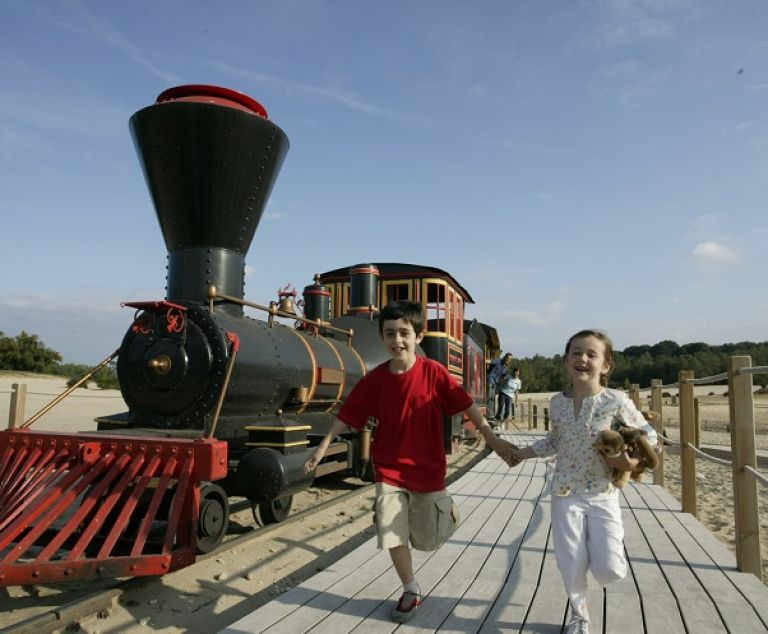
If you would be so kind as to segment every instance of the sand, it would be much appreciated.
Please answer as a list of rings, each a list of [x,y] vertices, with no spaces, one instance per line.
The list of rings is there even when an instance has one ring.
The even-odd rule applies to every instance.
[[[79,388],[40,418],[31,426],[35,430],[58,431],[66,432],[91,431],[96,429],[95,417],[122,412],[128,410],[119,390],[102,390],[89,383],[89,388]],[[15,374],[0,372],[0,425],[7,427],[12,388],[13,384],[25,384],[27,392],[23,419],[27,420],[53,400],[67,390],[67,379],[62,377],[32,374]]]

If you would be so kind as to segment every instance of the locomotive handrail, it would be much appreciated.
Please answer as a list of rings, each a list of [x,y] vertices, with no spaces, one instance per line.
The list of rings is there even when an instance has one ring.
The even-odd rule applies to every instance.
[[[227,364],[225,376],[212,419],[209,431],[203,437],[210,438],[214,437],[215,430],[217,425],[223,403],[231,377],[234,364],[240,345],[240,339],[236,332],[227,332],[226,336],[231,345],[230,356]]]
[[[93,394],[97,389],[88,389],[86,394],[72,394],[72,398],[103,399],[122,399],[121,393],[113,394]],[[60,392],[41,392],[28,390],[24,393],[28,396],[58,396]],[[12,389],[0,390],[0,394],[12,394],[16,391]],[[113,390],[115,388],[108,388]]]
[[[119,354],[120,350],[119,348],[103,360],[64,392],[50,402],[29,419],[20,425],[21,430],[28,428],[36,421],[84,383],[94,374],[103,368]]]
[[[275,305],[266,306],[252,302],[233,296],[221,294],[214,287],[210,287],[208,296],[209,302],[209,312],[212,312],[213,301],[217,299],[234,303],[264,311],[270,314],[269,325],[271,326],[274,316],[287,318],[300,321],[303,323],[342,334],[347,335],[347,344],[351,344],[351,340],[355,331],[351,329],[343,329],[318,321],[309,319],[295,314],[279,311]]]

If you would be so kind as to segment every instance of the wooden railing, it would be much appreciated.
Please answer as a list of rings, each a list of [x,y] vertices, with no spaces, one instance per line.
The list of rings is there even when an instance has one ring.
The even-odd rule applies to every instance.
[[[732,468],[736,556],[738,569],[743,572],[751,572],[762,580],[762,562],[760,540],[758,484],[768,485],[768,478],[757,471],[757,454],[755,442],[755,416],[753,374],[768,374],[768,366],[752,367],[750,356],[731,356],[726,373],[696,379],[692,371],[684,370],[679,373],[679,382],[664,386],[660,380],[653,380],[650,387],[642,389],[633,384],[628,392],[638,408],[642,407],[640,392],[650,390],[650,409],[660,414],[654,426],[667,443],[675,444],[664,435],[664,424],[662,390],[676,387],[679,391],[681,498],[683,511],[698,516],[696,459],[700,458]],[[731,460],[723,460],[700,449],[698,403],[694,396],[694,385],[721,383],[728,382],[729,427],[730,433]],[[655,472],[655,483],[664,485],[663,452],[660,465]]]

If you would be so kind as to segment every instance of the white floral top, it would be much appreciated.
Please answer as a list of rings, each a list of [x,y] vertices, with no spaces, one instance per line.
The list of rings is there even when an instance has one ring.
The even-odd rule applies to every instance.
[[[612,470],[604,462],[594,445],[599,432],[610,427],[617,417],[625,425],[646,430],[648,442],[653,446],[657,441],[656,432],[648,423],[629,397],[622,391],[604,387],[598,394],[583,399],[578,419],[574,415],[574,402],[570,396],[562,392],[555,395],[550,401],[550,430],[546,436],[533,443],[532,448],[537,455],[541,457],[557,454],[556,466],[549,488],[553,495],[564,496],[572,494],[598,494],[615,490],[611,482]]]

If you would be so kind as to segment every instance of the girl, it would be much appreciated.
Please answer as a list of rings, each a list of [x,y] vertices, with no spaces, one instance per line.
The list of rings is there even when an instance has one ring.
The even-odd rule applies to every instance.
[[[596,451],[594,444],[599,432],[616,421],[646,430],[650,445],[656,445],[656,433],[624,392],[605,387],[613,364],[613,346],[606,334],[595,330],[582,330],[571,337],[566,344],[564,362],[572,386],[570,390],[556,394],[550,404],[551,426],[548,434],[528,447],[515,450],[515,457],[520,460],[557,454],[555,472],[548,486],[552,494],[551,521],[556,559],[570,603],[572,616],[565,634],[589,634],[589,620],[586,602],[588,569],[602,586],[623,578],[627,569],[623,545],[623,530],[618,491],[611,483],[612,468],[633,469],[639,462],[625,453],[615,458],[605,459]]]

